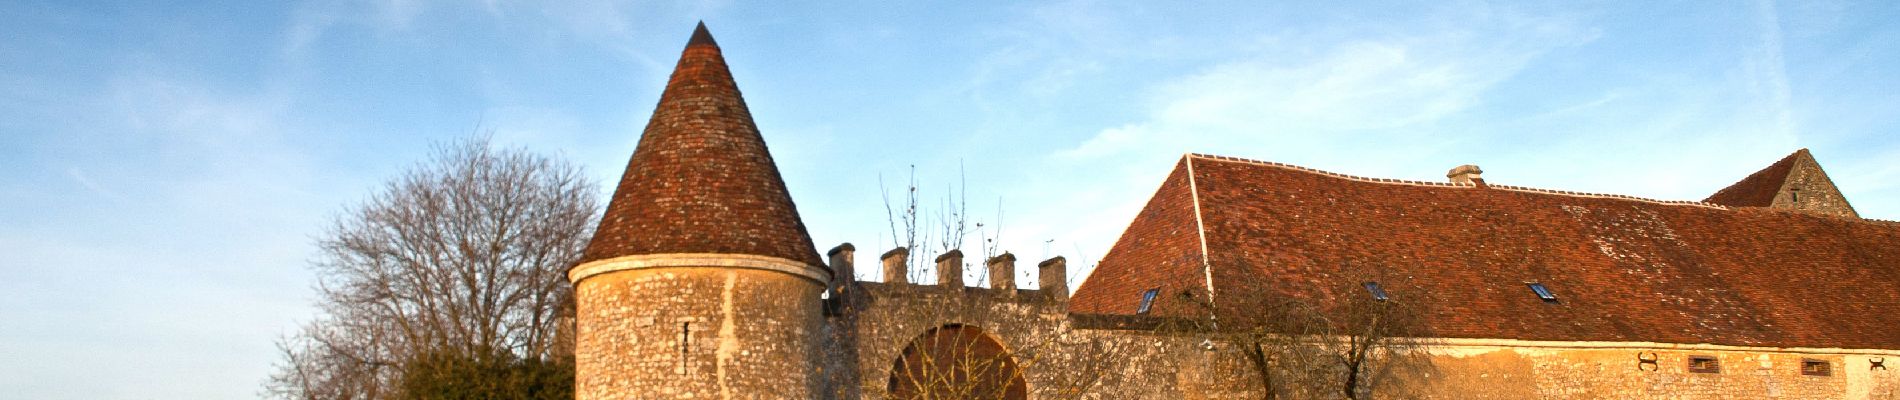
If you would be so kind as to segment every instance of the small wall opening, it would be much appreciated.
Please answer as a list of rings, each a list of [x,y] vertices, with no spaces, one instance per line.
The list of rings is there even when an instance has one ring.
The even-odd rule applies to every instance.
[[[1720,373],[1721,370],[1718,358],[1711,356],[1690,356],[1688,367],[1689,372],[1698,373]]]
[[[1831,376],[1831,365],[1828,361],[1816,359],[1803,359],[1801,365],[1801,374],[1809,376]]]

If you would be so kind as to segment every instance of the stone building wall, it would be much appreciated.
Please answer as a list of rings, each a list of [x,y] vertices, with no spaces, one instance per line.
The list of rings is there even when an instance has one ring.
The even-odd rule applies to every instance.
[[[1791,167],[1785,182],[1773,201],[1772,207],[1793,209],[1843,217],[1858,218],[1857,213],[1822,169],[1820,165],[1809,156],[1802,155],[1795,160],[1795,164]]]
[[[821,341],[819,293],[824,289],[814,281],[779,272],[722,268],[653,268],[612,272],[588,277],[577,283],[576,397],[580,399],[811,398],[817,391],[815,346]]]
[[[835,399],[884,399],[895,359],[906,346],[931,329],[954,324],[980,327],[1002,344],[1022,367],[1030,399],[1259,399],[1257,375],[1229,343],[1210,342],[1205,335],[1133,322],[1127,317],[1070,314],[1066,298],[1039,291],[852,281],[827,321],[827,336],[820,369],[829,377],[822,392]],[[1427,348],[1432,367],[1397,376],[1374,393],[1376,398],[1471,399],[1573,398],[1639,399],[1658,398],[1703,399],[1896,399],[1900,373],[1873,367],[1875,359],[1900,366],[1900,351],[1884,353],[1830,349],[1783,349],[1646,343],[1535,342],[1503,340],[1446,339]],[[1720,372],[1689,372],[1691,356],[1716,358]],[[1804,375],[1803,361],[1827,362],[1828,375]]]
[[[832,334],[824,356],[835,379],[827,383],[829,392],[840,398],[885,399],[894,363],[905,347],[933,328],[954,325],[976,326],[991,334],[1021,366],[1031,399],[1253,398],[1250,388],[1217,378],[1236,376],[1238,360],[1198,348],[1199,339],[1142,329],[1098,329],[1079,327],[1067,309],[1066,300],[1037,290],[1005,291],[985,288],[858,282],[852,297],[838,314],[827,318]]]
[[[1872,359],[1882,359],[1886,356],[1824,350],[1817,352],[1711,346],[1652,344],[1610,344],[1623,347],[1593,347],[1591,343],[1563,342],[1520,345],[1486,345],[1446,344],[1433,347],[1435,376],[1411,378],[1410,383],[1422,388],[1422,398],[1461,399],[1578,398],[1633,399],[1652,398],[1696,399],[1896,399],[1894,389],[1900,381],[1900,374],[1870,367]],[[1718,361],[1719,372],[1691,372],[1691,357],[1712,357]],[[1803,374],[1803,361],[1827,363],[1826,375]]]
[[[1197,338],[1165,334],[1151,327],[1128,327],[1089,318],[1080,319],[1069,311],[1065,261],[1059,257],[1037,263],[1033,275],[1040,290],[1018,289],[1013,279],[1018,273],[1013,255],[1004,254],[983,263],[990,287],[966,287],[954,280],[946,284],[917,284],[918,279],[903,279],[896,282],[853,281],[855,248],[845,243],[829,252],[831,270],[843,272],[835,276],[826,315],[826,331],[819,369],[826,378],[821,392],[838,399],[885,399],[896,361],[907,347],[933,329],[954,325],[978,327],[1001,345],[1022,371],[1030,399],[1253,398],[1248,387],[1209,377],[1248,376],[1221,371],[1236,371],[1234,360],[1201,349]],[[886,275],[913,278],[924,274],[906,261],[910,253],[899,248],[880,256]],[[957,252],[936,259],[938,269],[963,270],[969,268]]]
[[[835,280],[829,301],[816,295],[825,289],[815,281],[784,272],[731,268],[646,268],[593,275],[577,283],[577,397],[582,399],[631,398],[770,398],[885,399],[894,363],[905,348],[931,329],[954,325],[977,327],[999,343],[1021,368],[1029,399],[1259,399],[1259,378],[1232,344],[1190,329],[1169,329],[1153,318],[1072,313],[1062,291],[948,286]],[[1412,370],[1383,385],[1373,398],[1472,399],[1574,398],[1787,399],[1900,399],[1900,350],[1787,349],[1655,343],[1548,342],[1480,339],[1440,339],[1426,349],[1431,368]],[[1717,359],[1719,372],[1690,372],[1691,356]],[[1803,374],[1803,362],[1825,362],[1827,374]],[[833,261],[831,268],[850,272],[851,266]]]

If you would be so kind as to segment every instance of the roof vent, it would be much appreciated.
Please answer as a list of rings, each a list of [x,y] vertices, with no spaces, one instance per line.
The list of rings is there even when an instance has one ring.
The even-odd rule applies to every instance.
[[[1480,176],[1483,172],[1478,166],[1466,164],[1456,167],[1450,170],[1446,175],[1452,183],[1464,183],[1483,182]]]

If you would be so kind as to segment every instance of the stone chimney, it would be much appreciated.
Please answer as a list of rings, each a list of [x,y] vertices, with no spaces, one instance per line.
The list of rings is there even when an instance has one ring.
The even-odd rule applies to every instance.
[[[855,280],[854,255],[855,249],[853,245],[847,242],[837,246],[827,252],[828,264],[833,273],[832,288],[841,287]]]
[[[963,267],[963,254],[958,250],[954,249],[937,257],[936,262],[937,284],[949,288],[960,288],[964,287]]]
[[[1446,175],[1452,183],[1467,183],[1482,184],[1483,181],[1480,175],[1484,172],[1477,166],[1468,164],[1459,166],[1450,170]]]
[[[1014,277],[1016,257],[1010,253],[1006,252],[1000,255],[990,258],[986,263],[988,270],[988,277],[990,288],[1003,291],[1008,295],[1014,295],[1017,289]]]
[[[904,247],[896,247],[880,256],[882,267],[882,271],[885,282],[895,284],[909,284],[907,266],[908,249]]]
[[[1058,300],[1068,299],[1068,289],[1066,285],[1066,261],[1064,257],[1058,256],[1038,263],[1039,287],[1040,291]]]

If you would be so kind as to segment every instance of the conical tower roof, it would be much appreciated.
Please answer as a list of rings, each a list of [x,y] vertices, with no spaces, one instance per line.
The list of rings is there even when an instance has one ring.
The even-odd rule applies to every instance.
[[[600,223],[582,258],[581,263],[635,255],[694,253],[736,254],[775,257],[824,268],[780,175],[736,85],[719,48],[702,22],[689,40]]]

